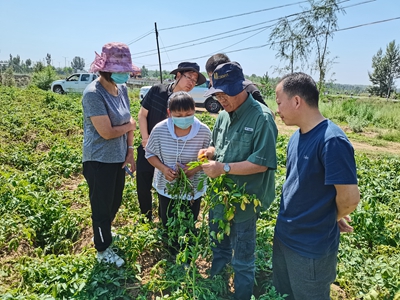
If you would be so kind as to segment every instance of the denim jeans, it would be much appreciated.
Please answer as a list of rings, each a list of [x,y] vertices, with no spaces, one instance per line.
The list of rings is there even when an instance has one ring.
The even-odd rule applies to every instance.
[[[211,277],[220,273],[230,261],[234,271],[234,284],[235,290],[234,299],[246,300],[252,298],[255,275],[255,257],[256,235],[256,222],[257,218],[255,214],[254,217],[246,221],[239,223],[231,222],[231,231],[229,236],[224,235],[224,239],[220,243],[213,239],[216,246],[212,248],[213,256],[211,270]],[[218,223],[213,223],[213,211],[210,209],[209,221],[210,219],[210,232],[214,231],[218,233]]]
[[[289,295],[285,300],[330,300],[330,287],[336,277],[337,256],[337,252],[331,254],[317,259],[308,258],[300,255],[280,242],[278,238],[274,236],[273,247],[273,284],[279,293]]]

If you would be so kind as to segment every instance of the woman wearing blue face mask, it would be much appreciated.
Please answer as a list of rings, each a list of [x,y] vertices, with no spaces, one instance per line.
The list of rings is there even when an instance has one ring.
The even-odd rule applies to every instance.
[[[181,91],[172,94],[169,98],[168,105],[168,112],[169,118],[157,124],[153,129],[148,140],[145,150],[145,156],[149,163],[155,167],[153,186],[158,193],[160,217],[164,226],[167,225],[168,218],[172,216],[171,211],[174,204],[174,200],[168,193],[166,184],[175,180],[178,174],[178,167],[182,168],[187,176],[192,182],[193,190],[192,194],[182,196],[187,200],[187,204],[194,216],[195,221],[198,216],[200,208],[200,200],[206,189],[206,185],[200,190],[196,190],[202,173],[201,166],[189,171],[186,163],[197,160],[198,151],[204,147],[208,147],[211,139],[211,132],[209,128],[195,117],[195,103],[192,97],[186,92]]]
[[[94,235],[94,242],[97,253],[97,260],[101,263],[107,263],[114,264],[119,267],[124,264],[124,260],[116,254],[110,246],[112,242],[111,225],[120,207],[125,183],[125,166],[129,167],[132,173],[136,168],[133,153],[133,132],[136,128],[136,123],[130,114],[130,103],[127,88],[125,84],[129,77],[129,73],[133,70],[130,51],[127,45],[120,43],[109,43],[103,46],[101,55],[97,54],[94,61],[91,65],[90,71],[100,73],[99,79],[94,81],[85,89],[82,100],[84,119],[83,164],[83,173],[89,187],[89,195],[92,212],[92,224]]]

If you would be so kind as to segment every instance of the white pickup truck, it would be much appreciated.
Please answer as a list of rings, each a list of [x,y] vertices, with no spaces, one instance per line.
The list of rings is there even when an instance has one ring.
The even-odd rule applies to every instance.
[[[93,73],[75,73],[65,79],[61,80],[57,80],[52,83],[51,87],[51,91],[55,92],[56,93],[63,94],[69,92],[83,93],[83,92],[88,84],[90,83],[98,77],[99,76]]]

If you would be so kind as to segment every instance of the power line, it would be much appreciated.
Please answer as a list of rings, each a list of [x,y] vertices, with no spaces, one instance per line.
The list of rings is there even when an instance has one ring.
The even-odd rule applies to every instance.
[[[199,22],[181,25],[166,28],[160,29],[158,30],[160,31],[164,30],[168,30],[185,27],[197,25],[201,24],[214,22],[223,20],[242,16],[261,12],[266,11],[273,10],[281,8],[295,5],[308,2],[309,1],[301,1],[295,3],[278,6],[273,7],[249,12],[245,13],[238,14],[230,16],[218,18],[219,19],[213,19]]]
[[[237,36],[242,34],[251,33],[249,32],[260,31],[255,34],[257,34],[273,26],[274,25],[269,25],[271,26],[266,26],[256,29],[243,32],[236,34],[230,35],[223,37],[213,39],[198,43],[188,45],[176,48],[170,49],[168,51],[172,51],[179,50],[185,48],[192,47],[194,46],[212,42],[219,40]],[[135,59],[154,55],[157,51],[158,50],[151,50],[144,52],[140,52],[143,53],[148,53],[140,56],[136,56],[132,55],[132,58]],[[166,54],[167,50],[166,49],[171,47],[173,46],[165,46],[167,47],[163,47],[165,51],[162,52]],[[182,43],[180,44],[184,44],[186,43]]]
[[[144,38],[145,37],[146,37],[151,34],[154,33],[154,30],[150,30],[150,31],[135,39],[127,43],[127,45],[130,45]]]
[[[349,30],[361,27],[373,25],[377,24],[396,20],[400,20],[400,17],[394,17],[396,18],[392,18],[373,22],[366,23],[362,24],[335,30],[332,32],[337,32],[342,31]],[[257,49],[265,47],[271,45],[271,43],[267,43],[261,45],[248,47],[234,50],[225,52],[226,53],[242,52],[243,51]],[[183,60],[170,62],[171,64],[179,62],[189,60],[187,61],[200,59],[203,58],[211,56],[209,55],[204,55],[198,57],[185,59]],[[157,64],[155,65],[147,65],[147,67],[159,66]]]
[[[218,40],[225,39],[230,37],[248,33],[250,32],[259,31],[258,33],[262,32],[262,29],[268,28],[274,26],[272,25],[252,30],[239,33],[235,35],[230,35],[223,37],[217,39],[207,40],[202,43],[197,43],[182,47],[170,49],[170,48],[206,39],[238,31],[263,24],[281,20],[281,19],[290,18],[302,14],[307,13],[312,11],[312,9],[308,10],[297,13],[295,13],[278,18],[262,22],[251,25],[245,26],[235,29],[220,33],[196,39],[167,46],[164,47],[164,50],[171,49],[167,51],[171,51],[178,50],[184,48],[191,47],[206,43],[212,42]],[[157,49],[151,49],[153,50],[148,50],[135,53],[131,54],[134,59],[140,58],[154,55],[157,51]],[[368,0],[363,2],[350,5],[342,8],[347,8],[364,4],[375,1],[377,0]],[[245,37],[245,39],[236,43],[230,46],[233,46],[243,41],[249,39]],[[351,0],[344,0],[337,3],[340,4]],[[134,56],[140,54],[144,54],[146,55]],[[226,49],[227,47],[223,48]]]

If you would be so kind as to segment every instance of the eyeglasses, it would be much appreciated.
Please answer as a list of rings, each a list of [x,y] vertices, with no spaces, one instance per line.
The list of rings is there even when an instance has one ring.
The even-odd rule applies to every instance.
[[[221,101],[221,100],[223,101],[227,101],[228,99],[228,95],[224,93],[216,93],[218,94],[214,94],[213,96],[216,100]]]
[[[197,84],[197,78],[196,80],[188,76],[183,73],[182,76],[183,76],[195,85]]]

